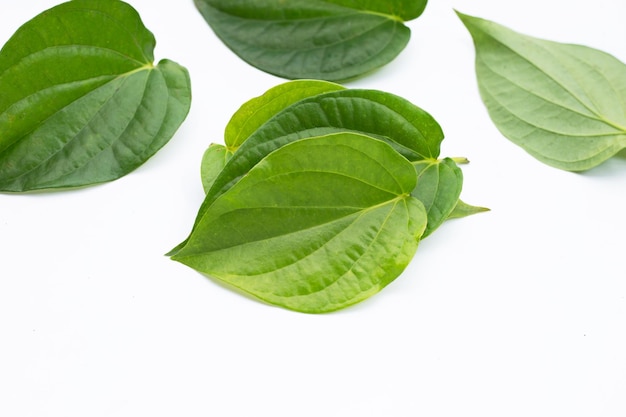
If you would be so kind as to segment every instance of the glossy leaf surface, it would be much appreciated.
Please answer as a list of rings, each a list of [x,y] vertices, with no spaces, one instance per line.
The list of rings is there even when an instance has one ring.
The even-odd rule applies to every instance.
[[[232,156],[233,152],[226,146],[218,144],[211,144],[204,153],[201,164],[201,174],[202,186],[206,194],[211,188],[215,180]]]
[[[462,188],[463,180],[462,172],[453,160],[446,158],[442,160],[430,160],[420,161],[414,164],[418,177],[417,187],[412,191],[412,195],[421,201],[424,205],[427,212],[428,222],[423,238],[429,235],[449,218],[451,214],[457,205]]]
[[[209,198],[223,192],[269,153],[289,143],[303,138],[347,131],[371,136],[387,142],[410,161],[437,158],[443,137],[443,133],[437,122],[426,112],[409,102],[397,96],[375,90],[346,89],[317,95],[299,101],[281,111],[258,128],[240,147],[218,178]]]
[[[216,197],[232,186],[268,154],[285,145],[303,138],[319,136],[342,132],[351,132],[367,135],[385,141],[411,162],[427,159],[436,159],[439,154],[443,135],[441,128],[431,115],[399,96],[376,90],[345,89],[316,95],[296,102],[278,113],[257,129],[237,150],[215,179],[203,179],[203,184],[212,184],[199,211],[194,227],[203,216],[206,209],[212,204]],[[177,252],[186,242],[182,242],[168,254],[171,255]]]
[[[114,0],[75,0],[55,7],[41,14],[25,24],[13,35],[0,52],[0,191],[22,191],[38,189],[82,186],[116,179],[137,168],[168,142],[188,114],[191,98],[189,77],[186,69],[168,59],[153,66],[154,37],[143,25],[137,12],[128,4]]]
[[[288,79],[300,79],[305,78],[338,81],[346,80],[361,76],[390,62],[403,50],[410,38],[410,31],[403,22],[419,17],[426,5],[426,0],[363,1],[347,0],[194,0],[197,8],[219,38],[239,57],[260,70]]]
[[[607,53],[584,46],[558,43],[523,35],[493,22],[459,13],[461,19],[471,34],[476,48],[476,71],[480,93],[492,119],[502,134],[544,163],[564,170],[581,171],[595,167],[626,147],[626,65]]]
[[[248,174],[219,197],[208,207],[187,243],[173,258],[197,270],[226,282],[267,302],[298,311],[313,313],[333,311],[361,301],[376,293],[398,276],[410,262],[426,225],[426,212],[420,201],[410,195],[416,184],[416,169],[386,143],[366,136],[350,133],[338,133],[320,137],[307,138],[290,143],[269,154],[253,167]]]
[[[266,91],[263,95],[253,98],[240,107],[231,118],[225,129],[224,141],[227,147],[233,152],[251,135],[266,122],[284,109],[301,100],[324,93],[335,91],[344,90],[343,86],[334,83],[318,80],[296,80],[280,84]]]
[[[242,105],[231,118],[225,130],[224,139],[225,145],[211,144],[203,156],[201,174],[203,187],[207,193],[216,178],[224,167],[226,163],[243,142],[263,124],[285,108],[303,99],[323,93],[345,89],[341,85],[319,80],[296,80],[281,84],[270,89],[262,95],[252,99]]]

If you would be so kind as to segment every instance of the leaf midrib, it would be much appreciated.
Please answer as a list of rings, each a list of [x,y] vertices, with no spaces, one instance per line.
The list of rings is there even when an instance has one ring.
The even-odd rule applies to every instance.
[[[396,201],[379,227],[376,234],[369,242],[367,246],[363,251],[363,254],[353,261],[349,268],[326,285],[314,291],[309,292],[305,294],[277,294],[273,292],[258,291],[259,293],[266,294],[270,294],[279,297],[284,298],[307,297],[325,291],[336,284],[344,277],[351,272],[366,254],[370,252],[370,248],[378,241],[380,235],[384,229],[390,218],[395,211],[397,206],[400,202]],[[288,267],[307,258],[323,248],[323,245],[316,249],[316,250],[289,264],[270,272],[274,272]],[[361,215],[359,215],[352,223],[337,233],[332,239],[335,239],[349,227],[355,223]],[[374,287],[378,288],[380,284],[378,281],[375,286],[373,285],[364,292],[371,291]],[[260,274],[246,275],[252,277],[259,275]]]
[[[402,23],[406,22],[402,18],[396,15],[379,12],[371,10],[353,8],[346,5],[340,5],[322,0],[321,2],[326,4],[330,4],[336,7],[339,7],[354,11],[359,14],[368,14],[383,17],[387,19]]]
[[[145,61],[138,60],[118,50],[95,45],[83,44],[74,43],[76,44],[72,44],[52,45],[23,56],[19,60],[8,67],[0,74],[0,79],[4,73],[16,67],[20,66],[24,62],[30,60],[37,60],[40,55],[45,57],[48,53],[60,50],[63,50],[75,48],[85,50],[105,51],[108,53],[122,57],[128,61],[136,63],[140,67],[145,66],[150,64],[150,60],[144,56]],[[81,54],[76,54],[74,55],[78,56]]]
[[[589,118],[606,124],[609,126],[621,131],[622,133],[626,133],[626,127],[620,125],[607,119],[596,110],[590,107],[577,95],[568,89],[559,81],[550,74],[542,69],[541,66],[523,55],[505,43],[488,32],[481,29],[481,32],[502,46],[528,63],[551,80],[572,97],[592,114],[596,118]],[[549,53],[549,50],[547,50],[535,39],[529,36],[525,37],[536,46]],[[544,98],[525,88],[518,86],[523,90],[548,102],[552,102],[549,100]],[[503,76],[491,68],[490,70],[506,79],[513,84],[517,85],[507,78]],[[573,109],[567,109],[573,112],[583,115],[581,113]],[[484,60],[485,66],[489,67]],[[562,108],[563,106],[553,103]],[[477,56],[481,54],[478,52]]]
[[[618,136],[626,134],[626,129],[622,129],[611,124],[602,119],[586,114],[580,112],[574,109],[563,106],[551,100],[525,88],[517,83],[514,82],[505,76],[499,73],[489,66],[485,61],[481,61],[490,72],[504,79],[521,90],[546,102],[569,111],[587,119],[603,123],[610,127],[619,130],[616,132],[610,132],[598,134],[580,134],[562,133],[539,126],[533,122],[519,115],[501,101],[497,99],[493,93],[492,95],[488,86],[483,82],[481,87],[489,94],[491,99],[499,104],[501,108],[505,109],[512,115],[518,119],[538,129],[555,134],[560,136],[588,138],[589,137],[605,137]]]
[[[253,277],[275,272],[289,267],[311,256],[326,246],[330,242],[335,239],[353,225],[361,218],[370,212],[381,208],[388,205],[394,206],[389,211],[384,220],[379,227],[375,237],[371,239],[369,247],[375,242],[383,229],[389,218],[394,212],[398,204],[406,200],[406,196],[399,196],[395,198],[379,204],[375,206],[368,207],[363,209],[335,219],[292,232],[267,238],[247,242],[242,244],[221,248],[211,253],[216,253],[236,247],[267,241],[277,238],[285,237],[294,234],[321,228],[353,216],[355,218],[344,227],[338,230],[320,246],[289,263],[285,264],[278,268],[268,271],[261,272],[254,274],[239,275],[233,274],[228,274],[229,277]],[[274,294],[270,293],[263,292],[267,294]]]
[[[289,232],[266,237],[255,240],[246,241],[245,243],[238,243],[223,247],[216,250],[211,250],[210,253],[216,253],[234,248],[235,247],[272,240],[274,239],[308,231],[326,226],[353,216],[359,217],[367,213],[378,209],[390,204],[394,204],[405,199],[410,198],[410,194],[401,194],[389,200],[384,201],[372,206],[359,208],[351,213],[328,220],[311,226],[305,227]],[[278,207],[250,207],[233,209],[219,215],[212,220],[217,222],[223,215],[254,209],[274,209],[291,208],[287,206],[282,206]],[[203,252],[196,252],[194,249],[193,253],[187,254],[179,254],[173,255],[177,259],[181,259],[201,256]],[[343,207],[330,207],[339,209]],[[300,206],[292,206],[297,209]],[[306,206],[303,208],[310,208],[310,206]],[[184,247],[181,252],[185,251]],[[346,208],[350,206],[342,206]]]
[[[354,34],[354,35],[335,42],[322,44],[323,45],[307,48],[300,48],[293,50],[299,52],[308,52],[326,49],[334,47],[334,46],[353,41],[358,38],[365,36],[382,26],[388,23],[388,21],[382,21],[374,25],[368,27],[366,31],[362,31]],[[345,19],[347,15],[335,15],[337,16],[319,17],[307,19],[289,20],[290,19],[279,20],[244,19],[247,20],[254,20],[268,24],[301,21],[311,22],[317,20],[326,21],[330,19]],[[254,38],[249,38],[248,43],[243,40],[237,40],[238,43],[257,48],[259,46],[255,43],[253,43]],[[263,50],[270,51],[289,51],[293,49],[284,49],[263,47]],[[394,25],[394,31],[392,34],[391,39],[395,34],[396,25]],[[356,15],[359,13],[354,13],[352,14]],[[383,51],[385,48],[381,48]]]
[[[129,77],[134,74],[144,70],[151,71],[155,68],[150,64],[148,64],[143,67],[135,69],[126,73],[116,76],[107,82],[94,89],[90,90],[84,94],[60,108],[52,114],[35,126],[21,137],[16,139],[13,143],[3,150],[2,153],[17,145],[22,140],[64,109],[70,106],[77,101],[99,89],[104,87],[119,79]],[[36,165],[14,177],[2,179],[5,182],[10,182],[22,177],[26,176],[51,159],[60,152],[62,151],[74,141],[77,135],[74,135],[71,139],[60,148],[46,157]],[[105,104],[109,102],[112,98],[116,96],[123,84],[122,82],[120,85],[110,97],[106,100]],[[86,126],[97,116],[104,105],[104,103],[100,108],[85,125]],[[84,164],[74,168],[76,170],[85,165]],[[88,159],[87,161],[92,160],[95,156]],[[66,173],[60,177],[68,175],[70,173]],[[59,85],[73,84],[71,83],[66,83]],[[146,79],[146,83],[149,78],[148,76]],[[110,143],[107,147],[111,147]],[[98,153],[102,153],[101,149]],[[80,81],[87,81],[88,79]]]
[[[298,21],[305,21],[326,20],[330,18],[344,18],[351,15],[370,15],[384,18],[391,21],[399,22],[404,24],[405,22],[402,18],[396,15],[379,12],[371,10],[359,9],[322,0],[319,2],[325,4],[333,8],[333,14],[322,16],[315,16],[298,18],[274,19],[269,19],[245,17],[233,14],[210,5],[208,7],[212,8],[223,14],[240,19],[248,21],[253,21],[273,23],[280,23]],[[340,13],[339,10],[345,10],[345,13]]]

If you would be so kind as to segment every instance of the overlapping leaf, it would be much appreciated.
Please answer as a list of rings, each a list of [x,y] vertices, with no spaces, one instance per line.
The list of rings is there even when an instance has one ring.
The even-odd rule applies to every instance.
[[[505,136],[542,162],[564,170],[581,171],[595,167],[626,147],[626,65],[607,53],[584,46],[558,43],[523,35],[493,22],[459,13],[461,19],[473,37],[476,48],[476,71],[480,93],[494,123]]]
[[[212,144],[203,159],[203,184],[207,193],[189,237],[168,254],[173,259],[237,287],[272,304],[304,312],[327,312],[348,306],[373,295],[395,278],[408,264],[419,241],[430,234],[448,218],[467,216],[484,210],[459,201],[463,177],[454,159],[438,159],[443,135],[440,126],[429,114],[406,100],[392,94],[374,90],[352,90],[324,81],[301,80],[284,83],[243,105],[227,125],[225,136],[226,146]]]
[[[424,205],[427,212],[428,219],[428,223],[423,237],[425,238],[440,226],[443,222],[447,220],[457,204],[462,189],[463,177],[462,172],[453,160],[449,158],[441,160],[429,160],[419,161],[414,164],[418,175],[418,182],[411,194],[420,200]]]
[[[319,80],[298,80],[278,85],[270,89],[262,95],[248,101],[234,114],[226,127],[224,137],[225,145],[213,143],[206,151],[203,157],[201,171],[203,186],[208,193],[215,179],[233,154],[250,135],[277,113],[289,106],[303,99],[323,93],[345,89],[341,85]]]
[[[352,133],[336,133],[327,136],[307,138],[284,145],[267,156],[253,167],[247,175],[222,194],[207,208],[186,244],[173,258],[200,271],[226,282],[270,303],[303,312],[318,313],[340,309],[360,301],[376,293],[399,275],[411,260],[427,222],[425,210],[421,202],[409,194],[416,187],[416,169],[389,145],[377,139]]]
[[[185,118],[190,107],[190,83],[187,70],[172,61],[164,60],[153,66],[154,37],[143,25],[137,12],[128,4],[115,0],[75,0],[52,8],[23,25],[4,46],[0,55],[0,191],[15,191],[80,186],[114,180],[137,168],[168,142]]]
[[[404,49],[410,38],[410,31],[403,22],[419,17],[426,6],[426,0],[359,1],[353,0],[194,0],[197,8],[220,39],[238,56],[256,68],[281,77],[291,79],[307,78],[340,81],[360,76],[376,69],[390,62]]]
[[[288,143],[307,137],[317,136],[346,131],[368,135],[385,141],[410,161],[415,161],[438,158],[443,133],[439,125],[431,115],[408,101],[395,95],[375,90],[343,89],[314,95],[295,102],[277,113],[266,121],[241,144],[236,153],[218,177],[207,197],[211,199],[228,188],[264,157],[274,150]]]
[[[215,171],[211,172],[210,162],[220,157],[211,150],[205,157],[203,170],[209,177],[203,181],[204,187],[211,186],[199,211],[196,223],[203,217],[205,211],[219,195],[231,187],[267,155],[286,144],[308,137],[320,136],[341,132],[351,132],[363,134],[385,141],[398,152],[410,161],[437,160],[443,138],[443,133],[440,126],[430,114],[401,97],[377,90],[340,89],[310,96],[299,100],[279,111],[249,135],[232,156],[226,155],[228,161],[215,179],[213,176]],[[288,91],[293,85],[302,91],[305,84],[312,83],[319,88],[318,81],[291,81],[277,88],[281,91]],[[254,108],[254,102],[263,109],[265,100],[254,101],[243,107],[249,110]],[[451,201],[449,211],[453,209],[457,201]],[[185,242],[169,253],[174,254]],[[278,106],[273,110],[278,110],[283,106]]]

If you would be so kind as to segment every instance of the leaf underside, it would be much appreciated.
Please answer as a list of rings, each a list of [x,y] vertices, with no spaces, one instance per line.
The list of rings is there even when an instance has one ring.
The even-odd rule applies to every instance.
[[[481,96],[494,123],[504,136],[544,163],[564,170],[583,171],[595,167],[626,147],[626,65],[607,53],[584,46],[558,43],[523,35],[490,21],[457,13],[473,37],[476,50],[476,73]]]
[[[0,190],[15,192],[51,188],[74,187],[114,180],[130,172],[142,164],[169,141],[186,116],[190,105],[190,81],[186,69],[168,59],[153,66],[154,37],[143,25],[136,11],[123,2],[108,0],[75,0],[52,8],[23,25],[0,51],[0,132]]]
[[[420,201],[410,195],[416,184],[415,168],[387,144],[371,137],[350,133],[337,133],[293,142],[274,151],[253,167],[247,175],[214,201],[195,228],[187,243],[173,258],[199,271],[219,279],[272,304],[303,312],[320,313],[336,310],[364,300],[379,291],[402,272],[413,256],[426,225],[426,212]]]
[[[313,0],[195,0],[196,7],[219,38],[236,54],[251,65],[265,72],[289,79],[317,79],[333,81],[344,81],[361,76],[389,63],[404,49],[410,38],[410,31],[403,22],[418,17],[427,5],[425,0],[398,0],[389,2],[342,0],[327,1]]]

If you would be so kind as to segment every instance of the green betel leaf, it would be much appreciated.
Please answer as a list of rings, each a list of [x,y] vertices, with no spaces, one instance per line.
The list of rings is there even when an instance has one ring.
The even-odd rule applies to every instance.
[[[332,3],[358,10],[381,14],[389,16],[394,16],[405,21],[413,20],[422,14],[427,4],[427,0],[341,0],[325,0],[326,3]]]
[[[233,152],[251,135],[262,125],[278,113],[298,101],[324,93],[346,89],[342,85],[320,80],[296,80],[280,84],[268,90],[262,95],[252,99],[242,105],[232,117],[226,127],[224,140],[227,147]]]
[[[351,79],[372,71],[390,62],[404,49],[410,38],[410,30],[403,22],[419,17],[426,5],[426,0],[365,1],[347,0],[194,0],[197,8],[219,38],[236,54],[251,65],[263,71],[288,79],[300,79],[305,78],[338,81]]]
[[[455,219],[467,217],[472,215],[490,211],[490,209],[488,208],[470,205],[459,199],[456,205],[453,210],[448,217],[448,219]]]
[[[225,169],[220,174],[210,194],[211,198],[229,187],[271,152],[289,143],[303,138],[347,131],[371,136],[387,142],[401,154],[411,161],[438,158],[443,135],[441,128],[431,115],[406,100],[392,94],[374,90],[344,89],[320,94],[300,100],[280,111],[263,124],[242,143]]]
[[[462,188],[463,178],[462,172],[453,160],[449,158],[441,160],[430,160],[420,161],[414,164],[418,177],[417,187],[412,191],[412,195],[418,199],[424,204],[428,217],[428,223],[423,238],[429,235],[449,218],[451,214],[457,205]]]
[[[584,46],[558,43],[522,35],[493,22],[457,13],[473,37],[476,49],[476,72],[481,96],[493,121],[502,134],[544,163],[564,170],[581,171],[597,166],[626,147],[626,65],[607,53]]]
[[[46,11],[25,24],[13,35],[0,52],[0,191],[16,191],[81,186],[114,180],[130,172],[142,164],[170,140],[188,113],[191,97],[189,75],[184,67],[165,59],[153,66],[154,37],[143,25],[137,12],[128,4],[115,0],[74,0]]]
[[[417,178],[415,168],[384,141],[353,133],[337,133],[332,135],[302,139],[279,148],[254,166],[246,176],[218,197],[206,211],[184,247],[174,255],[173,259],[234,286],[269,303],[302,312],[319,313],[337,310],[361,301],[378,292],[401,273],[413,257],[426,224],[426,214],[423,205],[409,193],[415,188]]]
[[[386,142],[409,160],[414,161],[437,158],[443,138],[443,133],[440,126],[431,115],[408,101],[395,95],[375,90],[343,89],[313,96],[296,102],[278,113],[261,126],[245,140],[224,167],[216,178],[209,175],[203,178],[203,185],[212,184],[199,211],[194,227],[218,195],[224,192],[233,185],[268,154],[289,143],[308,137],[320,136],[341,132],[352,132],[374,137]],[[167,254],[172,255],[185,245],[184,241]],[[205,166],[205,174],[209,170]]]
[[[232,156],[233,152],[226,146],[218,144],[211,144],[203,155],[201,166],[201,177],[203,188],[206,194],[210,190],[215,180]]]
[[[296,80],[281,84],[268,90],[262,95],[252,99],[242,105],[231,118],[225,130],[224,138],[225,146],[217,144],[211,144],[203,156],[201,167],[201,176],[204,190],[208,192],[216,178],[224,167],[226,163],[243,142],[262,125],[280,111],[302,99],[323,93],[340,90],[346,88],[337,84],[319,80]]]

